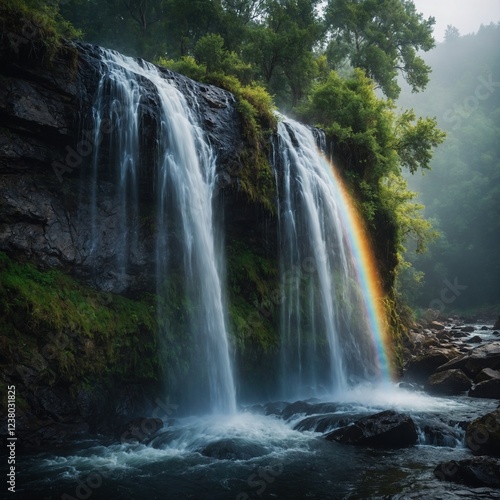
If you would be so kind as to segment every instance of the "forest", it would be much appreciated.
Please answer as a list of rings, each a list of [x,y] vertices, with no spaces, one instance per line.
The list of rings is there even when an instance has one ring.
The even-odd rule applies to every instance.
[[[430,164],[432,172],[425,176],[414,176],[408,181],[411,189],[420,193],[419,199],[426,207],[425,214],[440,235],[431,245],[425,254],[409,258],[416,270],[426,274],[421,283],[412,289],[414,304],[424,308],[435,299],[439,302],[444,280],[456,281],[461,287],[456,295],[450,295],[451,302],[445,305],[448,311],[458,310],[472,314],[474,310],[486,310],[498,304],[500,290],[498,286],[500,274],[497,256],[500,250],[499,206],[498,202],[499,148],[497,139],[499,132],[499,101],[500,61],[495,49],[499,42],[500,26],[493,24],[481,27],[477,34],[461,36],[456,28],[449,27],[444,41],[425,57],[426,62],[432,69],[432,77],[425,91],[419,95],[404,91],[398,103],[404,107],[412,107],[418,113],[436,115],[439,125],[447,134],[447,139],[437,150]]]

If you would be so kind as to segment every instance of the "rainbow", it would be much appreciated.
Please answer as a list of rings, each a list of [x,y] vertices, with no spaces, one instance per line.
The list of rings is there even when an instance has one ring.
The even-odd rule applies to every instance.
[[[322,154],[322,158],[325,163],[325,168],[330,174],[336,198],[339,202],[340,215],[344,223],[346,240],[352,254],[356,272],[361,288],[368,321],[378,359],[381,377],[384,382],[392,379],[391,346],[387,317],[384,302],[384,294],[382,290],[381,281],[366,227],[348,191],[334,166]]]

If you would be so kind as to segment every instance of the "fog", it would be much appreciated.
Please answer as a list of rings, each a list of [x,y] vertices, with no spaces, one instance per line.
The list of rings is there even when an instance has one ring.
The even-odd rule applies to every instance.
[[[435,225],[442,233],[441,238],[430,246],[430,250],[426,255],[417,256],[410,253],[409,257],[417,269],[426,273],[424,285],[415,294],[412,282],[406,282],[406,293],[411,292],[411,299],[423,308],[435,306],[450,313],[454,310],[498,305],[500,297],[500,148],[498,141],[500,134],[500,59],[498,51],[500,44],[500,24],[482,27],[477,34],[449,39],[425,55],[426,62],[432,67],[431,81],[424,92],[413,95],[405,85],[398,105],[404,108],[414,108],[417,115],[436,116],[440,127],[447,132],[447,140],[437,150],[432,161],[432,171],[423,176],[419,173],[409,179],[410,188],[421,193],[419,198],[426,206],[426,216],[435,220]]]

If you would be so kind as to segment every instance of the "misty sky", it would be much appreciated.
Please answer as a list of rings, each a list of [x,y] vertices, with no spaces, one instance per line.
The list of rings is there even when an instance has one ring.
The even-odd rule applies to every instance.
[[[434,34],[437,41],[443,40],[445,30],[447,25],[450,24],[458,28],[461,35],[477,32],[481,24],[490,24],[492,21],[496,23],[500,21],[500,0],[414,0],[417,11],[423,13],[426,18],[430,16],[435,17],[436,21]]]

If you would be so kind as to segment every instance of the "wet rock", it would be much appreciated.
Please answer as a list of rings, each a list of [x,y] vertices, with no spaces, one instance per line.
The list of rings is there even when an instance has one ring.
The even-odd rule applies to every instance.
[[[471,388],[472,382],[460,369],[451,369],[431,375],[425,384],[424,389],[431,394],[440,395],[459,395]]]
[[[483,326],[479,329],[482,331],[486,331],[490,329],[486,326]]]
[[[467,447],[471,449],[474,455],[488,455],[500,457],[500,409],[496,410],[472,421],[467,428],[465,438],[465,443]]]
[[[485,368],[500,369],[500,343],[498,340],[493,342],[476,347],[465,355],[454,359],[446,363],[438,368],[438,371],[443,371],[451,369],[460,369],[467,375],[472,378],[474,378]]]
[[[467,340],[466,342],[471,343],[482,343],[482,339],[479,335],[475,335]]]
[[[344,427],[352,423],[354,419],[340,414],[334,415],[328,414],[326,415],[318,415],[310,416],[302,420],[294,426],[294,430],[303,431],[310,431],[324,433],[340,427]]]
[[[481,382],[470,389],[468,395],[471,397],[483,398],[496,399],[500,399],[500,379],[494,379]]]
[[[473,457],[475,458],[456,461],[454,460],[440,464],[434,470],[434,474],[438,479],[463,484],[474,487],[485,487],[496,488],[500,487],[500,461],[490,457]]]
[[[465,326],[461,328],[461,330],[462,332],[471,333],[475,331],[475,327],[471,326]]]
[[[156,434],[164,426],[163,422],[160,418],[140,417],[132,420],[122,427],[119,436],[121,442],[144,442]]]
[[[266,455],[269,451],[263,446],[240,439],[222,439],[220,440],[209,444],[200,450],[200,453],[205,456],[221,460],[248,460],[255,457]]]
[[[436,321],[432,321],[429,325],[429,327],[435,330],[443,330],[445,327],[445,325],[440,322]]]
[[[499,316],[492,328],[494,330],[500,329],[500,316]]]
[[[496,379],[500,379],[500,371],[496,370],[493,370],[489,368],[485,368],[478,374],[474,380],[474,383],[477,384],[484,381]]]
[[[284,420],[288,420],[293,416],[299,414],[306,414],[310,410],[311,406],[310,404],[304,401],[299,401],[292,403],[285,407],[282,411],[280,415]]]
[[[404,378],[406,380],[414,381],[418,383],[424,383],[433,372],[440,366],[446,363],[457,356],[458,352],[454,349],[447,350],[443,349],[434,349],[429,352],[419,356],[409,361],[406,367]]]
[[[285,407],[289,405],[289,403],[285,402],[270,402],[264,405],[265,411],[265,415],[281,415],[281,413]]]
[[[409,416],[398,413],[392,410],[388,410],[383,412],[367,417],[361,419],[353,424],[333,431],[325,436],[325,439],[345,444],[351,444],[385,448],[402,448],[414,445],[417,441],[418,437],[416,427],[414,422]]]

